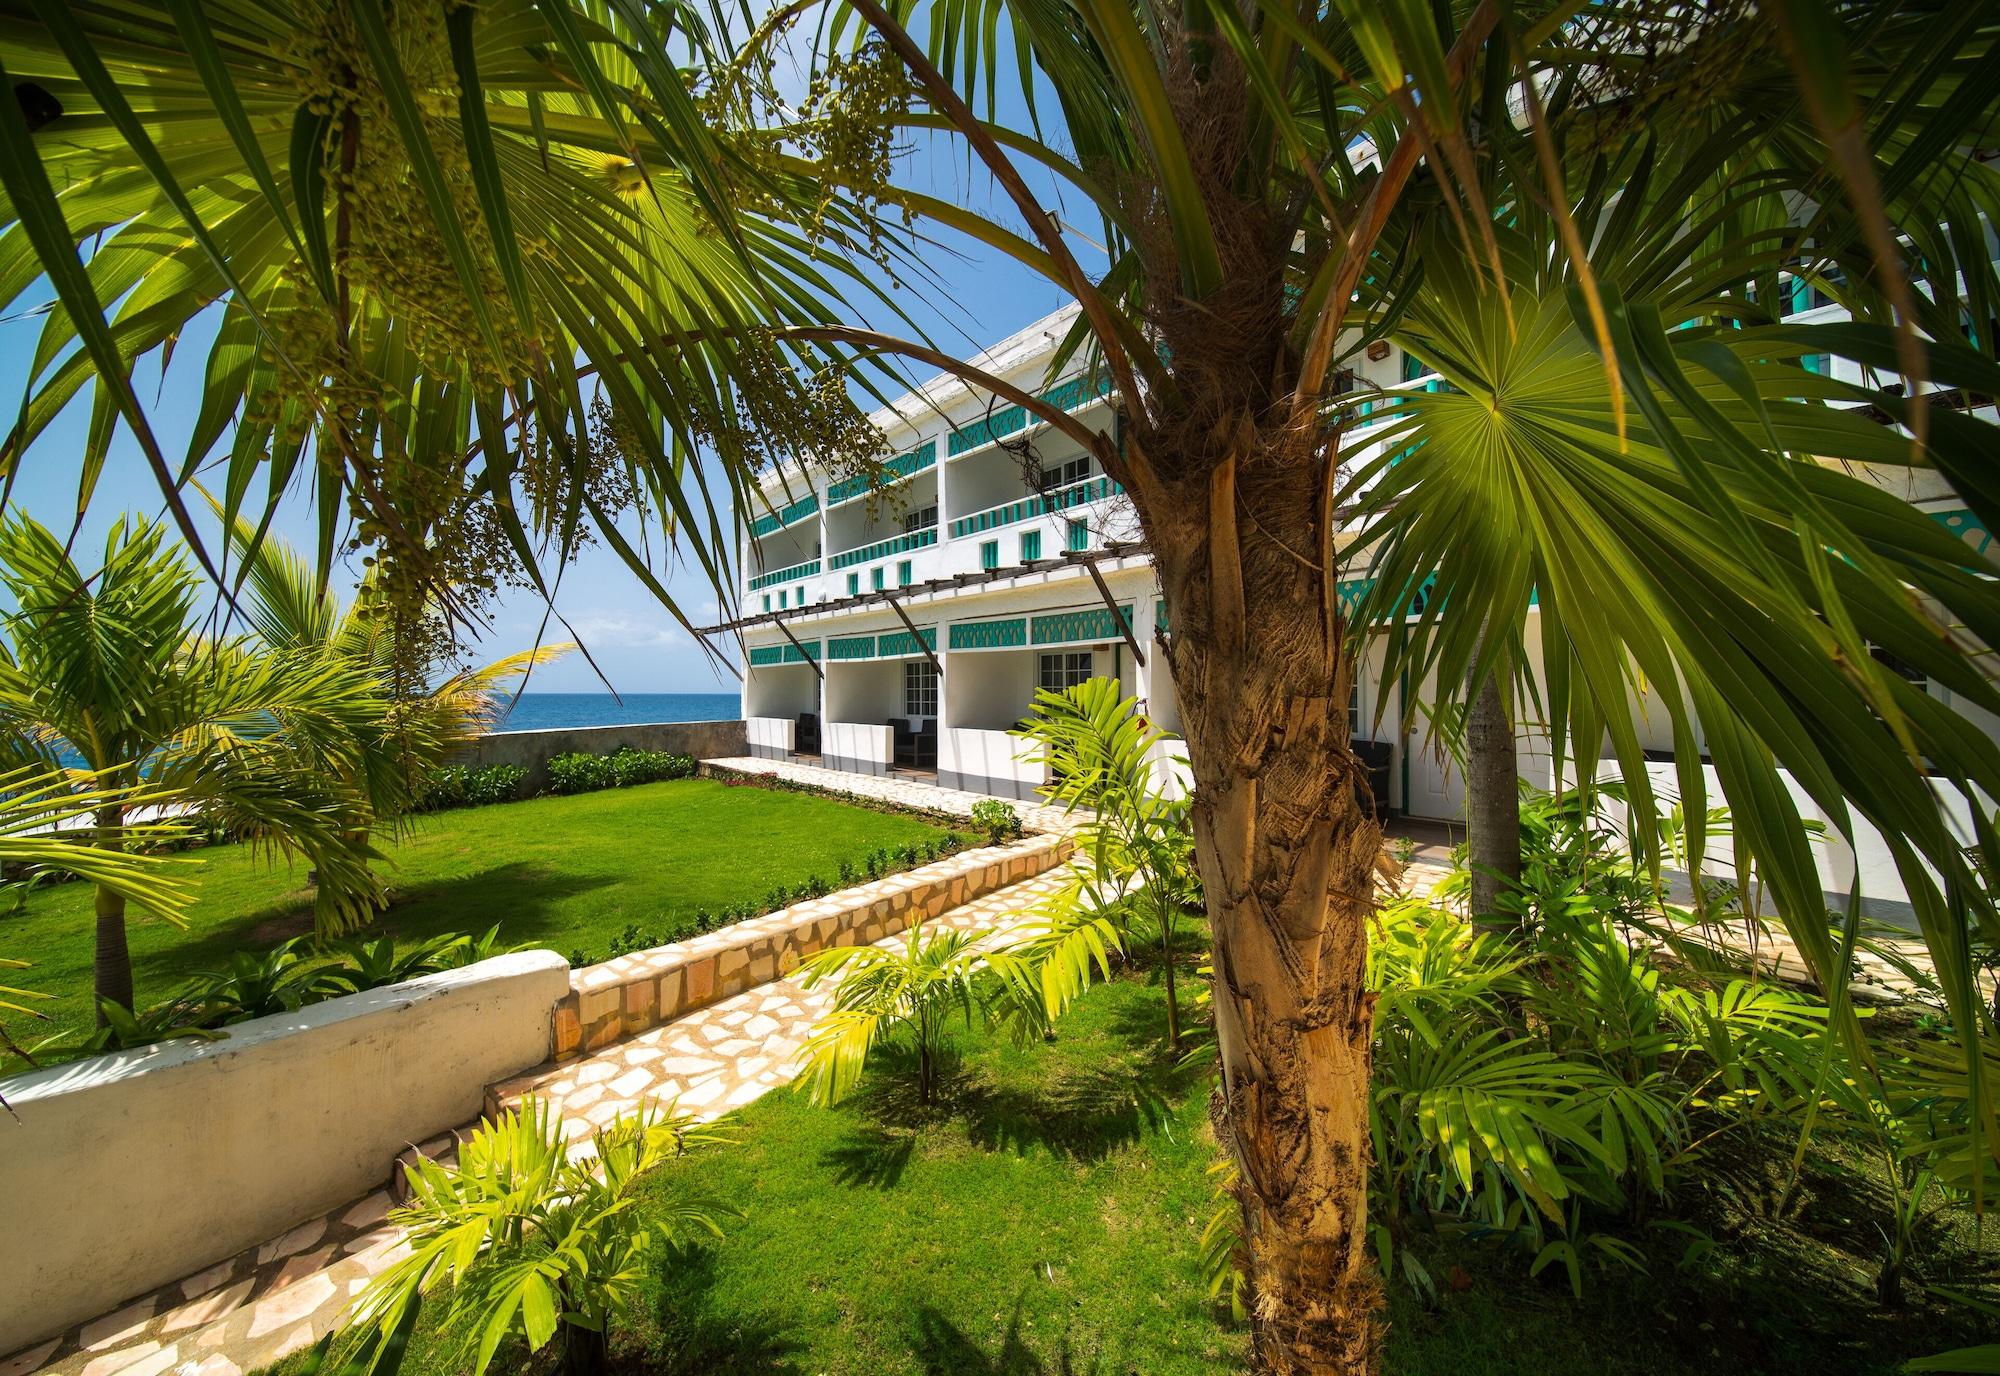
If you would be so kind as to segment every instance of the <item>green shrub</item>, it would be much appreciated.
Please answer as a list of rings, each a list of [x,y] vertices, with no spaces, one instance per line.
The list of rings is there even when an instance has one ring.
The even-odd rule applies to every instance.
[[[548,765],[549,791],[559,795],[570,795],[613,787],[617,781],[611,758],[579,752],[572,752],[551,758]]]
[[[837,873],[840,884],[844,887],[853,885],[856,881],[858,876],[857,866],[850,860],[843,857],[838,863]]]
[[[1023,827],[1019,814],[1014,807],[997,799],[981,799],[972,808],[971,821],[985,832],[989,844],[997,845],[1022,835]]]
[[[689,756],[624,747],[610,757],[611,769],[618,787],[692,777],[697,763]]]
[[[444,766],[432,771],[425,780],[419,795],[420,810],[433,811],[472,806],[483,806],[516,800],[528,772],[523,767],[510,764],[497,764],[475,769],[460,765]]]

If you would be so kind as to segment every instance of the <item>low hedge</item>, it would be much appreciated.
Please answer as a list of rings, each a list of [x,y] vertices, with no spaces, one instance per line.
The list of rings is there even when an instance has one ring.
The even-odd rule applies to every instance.
[[[549,791],[560,796],[598,790],[694,777],[697,762],[690,756],[625,747],[608,756],[574,752],[553,757],[548,764]]]
[[[495,764],[478,768],[460,765],[444,766],[432,771],[425,782],[418,804],[419,810],[430,811],[495,804],[517,800],[528,771],[520,766],[509,764]]]

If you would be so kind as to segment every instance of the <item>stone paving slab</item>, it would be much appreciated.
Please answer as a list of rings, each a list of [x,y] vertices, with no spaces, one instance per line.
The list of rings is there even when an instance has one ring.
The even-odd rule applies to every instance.
[[[0,1359],[1,1376],[240,1376],[308,1346],[333,1328],[370,1278],[406,1254],[403,1230],[386,1222],[392,1201],[387,1187],[374,1193],[52,1339]],[[593,1132],[622,1113],[669,1101],[705,1119],[736,1109],[796,1077],[793,1056],[831,1000],[831,985],[806,991],[795,976],[752,988],[578,1060],[545,1066],[489,1089],[488,1112],[534,1097],[549,1100],[571,1142],[586,1152]],[[966,903],[929,924],[998,935],[1062,882],[1060,868]],[[449,1134],[421,1145],[426,1154],[450,1159],[455,1141]],[[901,933],[878,944],[905,940]]]
[[[732,757],[703,760],[703,767],[739,774],[771,776],[811,787],[900,806],[970,817],[975,804],[987,800],[991,795],[945,788],[935,784],[896,776],[872,776],[795,762],[749,757]],[[1056,834],[1073,829],[1083,815],[1042,803],[1006,798],[998,799],[1016,810],[1027,830]]]

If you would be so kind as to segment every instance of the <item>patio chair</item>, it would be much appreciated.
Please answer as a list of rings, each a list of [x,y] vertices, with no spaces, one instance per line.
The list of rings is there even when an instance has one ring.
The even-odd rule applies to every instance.
[[[1372,798],[1362,792],[1359,779],[1356,784],[1356,800],[1363,806],[1372,808],[1375,820],[1379,823],[1387,820],[1391,814],[1390,801],[1390,778],[1394,747],[1389,743],[1357,738],[1350,741],[1351,748],[1365,771],[1368,789]]]

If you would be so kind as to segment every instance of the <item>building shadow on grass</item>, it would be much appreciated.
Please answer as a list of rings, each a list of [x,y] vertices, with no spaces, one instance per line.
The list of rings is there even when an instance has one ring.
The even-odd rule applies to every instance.
[[[1045,1360],[1030,1348],[1022,1332],[1019,1299],[998,1346],[989,1353],[939,1310],[929,1305],[918,1305],[912,1317],[909,1338],[911,1353],[926,1376],[1095,1376],[1099,1363],[1077,1367],[1064,1339],[1052,1360]]]
[[[666,1250],[659,1267],[660,1287],[653,1315],[659,1332],[642,1359],[624,1364],[636,1376],[793,1376],[807,1376],[799,1362],[803,1346],[788,1336],[777,1316],[759,1312],[722,1311],[712,1297],[717,1259],[711,1249]]]

